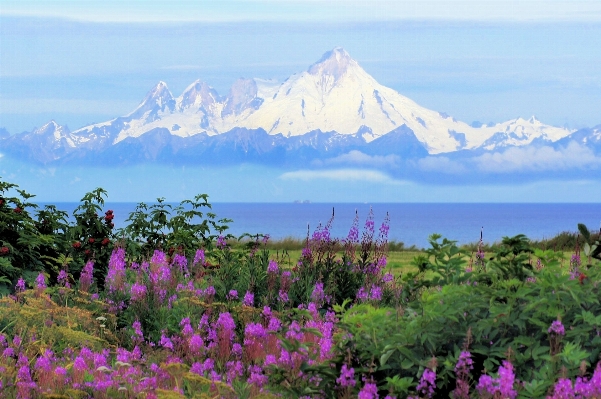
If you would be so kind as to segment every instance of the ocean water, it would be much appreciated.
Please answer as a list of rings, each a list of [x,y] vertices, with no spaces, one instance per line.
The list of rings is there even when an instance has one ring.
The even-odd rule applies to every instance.
[[[428,246],[428,235],[438,233],[461,244],[478,241],[482,228],[484,241],[489,243],[500,241],[503,236],[512,236],[522,233],[533,239],[549,238],[564,231],[577,232],[577,223],[585,223],[591,231],[598,231],[601,221],[601,204],[503,204],[427,203],[376,203],[372,204],[332,203],[213,203],[211,211],[219,218],[233,219],[228,232],[236,236],[246,233],[255,234],[268,234],[275,239],[288,237],[305,238],[308,230],[311,234],[320,223],[326,224],[334,211],[334,218],[331,231],[332,237],[342,238],[346,237],[357,211],[359,218],[360,233],[371,209],[374,215],[376,233],[388,212],[390,219],[389,240],[401,241],[407,246],[415,245],[421,248]],[[109,203],[104,209],[113,209],[115,216],[114,222],[117,228],[123,227],[128,216],[135,209],[136,203]],[[78,203],[58,203],[57,207],[71,214]]]

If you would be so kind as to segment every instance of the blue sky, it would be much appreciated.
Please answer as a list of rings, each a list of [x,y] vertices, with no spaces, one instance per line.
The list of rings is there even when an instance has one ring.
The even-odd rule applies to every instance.
[[[535,115],[545,123],[576,128],[601,124],[601,1],[589,1],[309,1],[53,1],[3,0],[0,9],[0,125],[12,133],[28,131],[52,119],[73,129],[129,113],[159,80],[166,81],[175,96],[197,78],[206,81],[224,95],[238,77],[252,77],[282,79],[303,70],[335,46],[342,46],[379,82],[431,109],[445,112],[463,121],[496,122]],[[412,187],[412,194],[399,199],[418,201],[445,197],[451,200],[468,200],[464,188],[437,188],[441,193],[428,195],[429,186]],[[544,200],[540,187],[517,189],[514,200]],[[509,201],[512,197],[489,194],[492,186],[482,187],[476,198]],[[383,189],[380,197],[386,202],[399,196],[397,188],[394,195]],[[587,184],[580,184],[579,197],[593,193]],[[557,199],[573,201],[575,193],[564,193]],[[287,196],[277,196],[273,197],[288,202]],[[346,198],[354,199],[351,189]]]

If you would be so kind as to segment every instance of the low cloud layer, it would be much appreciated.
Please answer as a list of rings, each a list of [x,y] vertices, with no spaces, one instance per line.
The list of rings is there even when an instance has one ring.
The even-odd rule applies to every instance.
[[[310,181],[319,179],[324,180],[349,181],[365,181],[378,183],[397,184],[401,184],[401,182],[393,179],[384,173],[373,170],[349,169],[336,169],[334,170],[301,170],[283,173],[279,178],[283,180],[291,180]]]
[[[349,152],[333,158],[326,159],[323,161],[314,162],[314,166],[329,166],[340,165],[361,166],[365,166],[375,168],[398,168],[401,164],[401,158],[397,155],[376,156],[371,156],[357,150],[353,150]]]
[[[591,149],[571,141],[567,147],[556,149],[549,147],[544,147],[536,148],[532,147],[518,148],[510,148],[502,152],[487,153],[476,157],[471,160],[477,170],[483,172],[502,173],[552,172],[572,170],[576,169],[581,170],[593,169],[601,166],[601,158],[597,157]]]

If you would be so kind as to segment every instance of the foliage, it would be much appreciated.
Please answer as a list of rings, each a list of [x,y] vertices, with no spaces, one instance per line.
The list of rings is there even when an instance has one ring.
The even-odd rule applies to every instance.
[[[17,185],[0,180],[0,296],[12,292],[18,278],[22,277],[31,285],[39,272],[43,272],[50,276],[57,276],[59,265],[53,262],[65,247],[66,240],[65,235],[68,229],[65,212],[59,211],[53,206],[47,206],[43,209],[39,209],[38,205],[30,201],[35,196],[19,189]]]
[[[175,251],[189,256],[198,248],[210,246],[213,240],[217,237],[212,230],[220,234],[227,230],[230,220],[226,218],[216,220],[216,215],[211,212],[203,213],[201,209],[206,208],[211,209],[207,194],[201,194],[194,197],[194,200],[185,200],[175,207],[165,202],[165,198],[158,198],[156,204],[148,205],[144,203],[139,203],[135,211],[130,214],[126,222],[130,223],[118,233],[128,239],[128,250],[133,252],[136,256],[147,256],[157,249],[166,249],[171,256]]]
[[[233,246],[225,235],[227,219],[215,220],[215,215],[199,211],[210,206],[203,194],[174,208],[161,199],[154,205],[139,204],[128,220],[132,222],[115,236],[110,210],[101,215],[107,193],[99,188],[83,197],[72,222],[52,205],[40,210],[30,200],[31,196],[10,183],[2,183],[0,209],[0,268],[0,283],[8,294],[0,299],[0,391],[9,397],[271,398],[275,397],[368,398],[513,397],[527,398],[598,397],[601,393],[601,365],[597,364],[601,351],[601,268],[598,239],[581,224],[568,265],[562,252],[537,247],[524,236],[506,237],[493,247],[477,244],[475,258],[453,241],[436,234],[429,237],[430,248],[412,261],[416,271],[396,277],[387,272],[388,220],[386,216],[377,235],[371,211],[360,236],[358,214],[346,238],[341,240],[330,237],[331,220],[306,238],[301,257],[292,269],[284,269],[282,256],[270,254],[268,237],[249,237],[243,247]]]

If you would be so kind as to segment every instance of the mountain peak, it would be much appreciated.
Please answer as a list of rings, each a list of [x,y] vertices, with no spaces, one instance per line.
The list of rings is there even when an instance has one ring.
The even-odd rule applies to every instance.
[[[209,107],[219,99],[218,93],[206,83],[198,79],[185,89],[179,99],[179,110],[182,111],[187,108],[192,106],[201,107]]]
[[[59,130],[61,130],[62,126],[57,123],[53,120],[50,121],[38,129],[34,130],[34,132],[32,133],[39,134],[51,134]]]
[[[165,82],[159,81],[147,94],[136,110],[129,114],[129,118],[140,118],[145,113],[149,111],[156,113],[159,110],[164,111],[166,107],[171,111],[173,111],[175,105],[175,101]],[[154,117],[150,118],[154,120]]]
[[[331,75],[338,79],[345,73],[350,65],[357,65],[356,61],[352,59],[348,53],[341,47],[336,47],[333,49],[323,54],[320,60],[309,67],[308,72],[314,75],[322,74],[327,75]]]
[[[231,86],[224,108],[222,112],[222,116],[226,116],[232,114],[238,114],[247,108],[251,108],[255,110],[259,108],[263,101],[263,99],[257,97],[258,89],[255,79],[248,79],[240,78]]]

